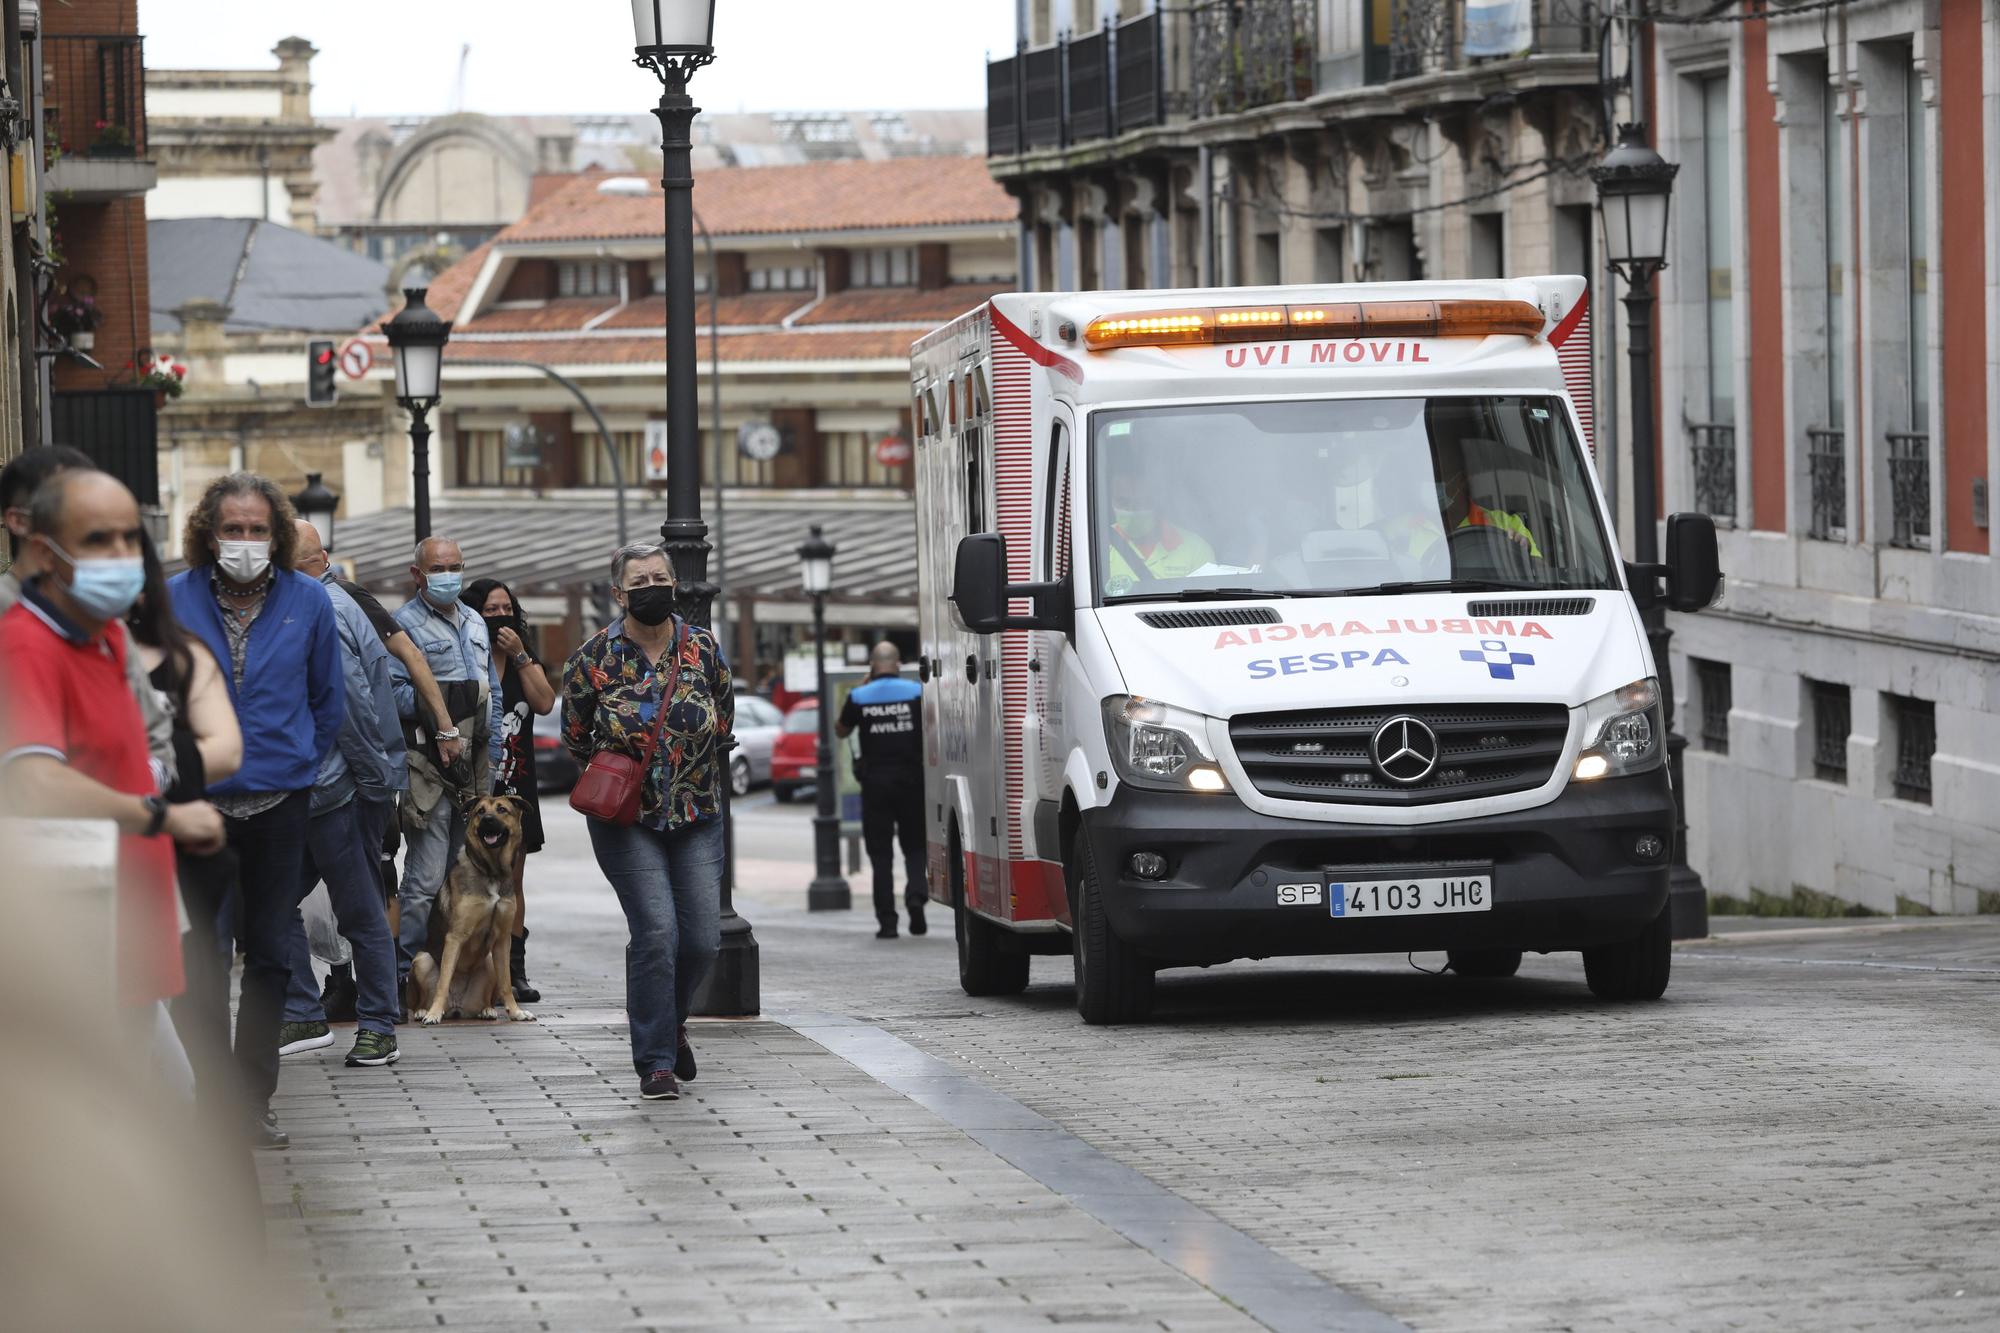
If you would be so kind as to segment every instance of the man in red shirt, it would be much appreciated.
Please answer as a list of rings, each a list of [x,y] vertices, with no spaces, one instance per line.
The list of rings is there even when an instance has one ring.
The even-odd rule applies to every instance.
[[[222,818],[206,801],[167,806],[158,795],[140,712],[125,679],[126,638],[121,620],[142,583],[139,510],[129,490],[108,474],[71,469],[48,479],[36,493],[29,518],[33,540],[45,548],[42,574],[24,584],[21,600],[0,619],[0,797],[11,814],[115,822],[119,833],[116,973],[119,1005],[128,1010],[152,1008],[183,989],[173,841],[209,853],[223,846]]]

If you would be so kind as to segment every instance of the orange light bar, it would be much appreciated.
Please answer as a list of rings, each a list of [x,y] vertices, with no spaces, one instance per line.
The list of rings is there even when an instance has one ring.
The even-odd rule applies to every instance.
[[[1086,326],[1083,341],[1091,351],[1128,346],[1201,345],[1224,342],[1326,338],[1542,336],[1547,323],[1539,308],[1526,301],[1469,299],[1433,301],[1398,301],[1164,310],[1098,318]]]

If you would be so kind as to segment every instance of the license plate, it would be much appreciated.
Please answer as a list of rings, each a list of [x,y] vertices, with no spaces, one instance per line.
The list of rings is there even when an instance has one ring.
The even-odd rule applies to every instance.
[[[1361,918],[1485,912],[1492,909],[1492,881],[1489,875],[1409,878],[1329,882],[1327,898],[1330,914],[1335,917]]]

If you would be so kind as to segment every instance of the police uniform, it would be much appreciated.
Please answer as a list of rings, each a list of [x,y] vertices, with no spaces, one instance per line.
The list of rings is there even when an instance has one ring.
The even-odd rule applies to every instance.
[[[844,731],[860,733],[861,756],[856,766],[861,781],[864,842],[872,864],[874,906],[884,933],[894,933],[897,923],[894,890],[894,853],[899,843],[907,867],[906,901],[914,934],[922,931],[925,850],[924,783],[920,684],[900,676],[880,676],[863,683],[850,693],[838,719]]]

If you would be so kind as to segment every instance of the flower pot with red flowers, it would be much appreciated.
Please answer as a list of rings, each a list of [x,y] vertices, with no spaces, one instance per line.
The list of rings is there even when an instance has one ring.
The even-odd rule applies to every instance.
[[[178,398],[186,391],[187,367],[167,354],[154,355],[148,350],[131,367],[135,374],[135,387],[151,390],[155,397],[156,407],[163,406],[166,400]]]
[[[130,129],[124,125],[101,119],[94,122],[94,136],[88,150],[89,156],[105,158],[130,158],[135,155],[134,140]]]

